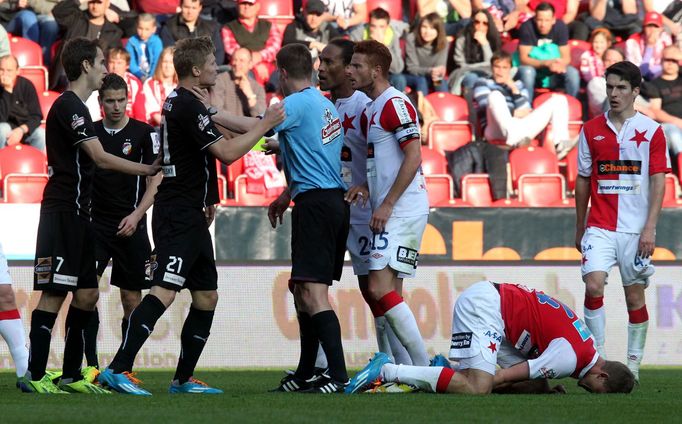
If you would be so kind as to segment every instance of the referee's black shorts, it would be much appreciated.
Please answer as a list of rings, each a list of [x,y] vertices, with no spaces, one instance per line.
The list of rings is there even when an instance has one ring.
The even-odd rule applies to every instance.
[[[291,282],[314,282],[330,285],[341,277],[349,228],[349,206],[344,200],[344,191],[337,189],[318,189],[307,191],[296,196],[295,203],[292,213],[292,236],[291,240],[292,262]]]
[[[85,289],[98,288],[95,259],[95,241],[90,219],[81,217],[74,212],[46,212],[40,214],[37,236],[36,253],[34,264],[34,290],[67,291],[75,291],[79,289]]]
[[[117,236],[119,220],[95,219],[93,224],[96,240],[97,275],[101,277],[111,259],[113,261],[110,281],[112,285],[127,290],[141,290],[150,288],[151,282],[147,277],[145,270],[150,258],[151,248],[147,232],[146,217],[138,223],[136,231],[129,237]]]
[[[155,260],[151,264],[151,274],[152,286],[159,286],[170,290],[179,291],[186,288],[192,291],[208,291],[217,289],[217,275],[212,240],[203,210],[199,208],[187,208],[168,206],[154,206],[152,220],[152,226],[155,248]]]

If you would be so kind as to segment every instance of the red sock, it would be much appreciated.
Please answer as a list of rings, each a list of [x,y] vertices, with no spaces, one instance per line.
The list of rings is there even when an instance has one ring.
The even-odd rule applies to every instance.
[[[20,315],[18,309],[13,309],[15,310],[1,311],[0,312],[0,320],[7,320],[20,319]]]
[[[381,307],[378,302],[373,300],[370,296],[368,289],[365,287],[360,287],[361,293],[364,299],[368,305],[372,313],[375,318],[380,317],[384,315],[384,311]]]
[[[391,291],[382,297],[378,302],[379,307],[385,312],[387,312],[394,307],[399,304],[403,302],[403,298],[395,291]]]
[[[604,297],[603,296],[595,297],[591,297],[587,295],[585,295],[584,305],[587,309],[592,310],[596,310],[602,307],[603,307],[604,303],[603,301]]]
[[[635,310],[628,311],[629,319],[629,323],[633,324],[637,324],[645,322],[649,320],[648,312],[645,304],[642,308]]]
[[[455,371],[449,368],[444,367],[440,374],[436,387],[436,393],[445,393],[449,384],[455,373]]]

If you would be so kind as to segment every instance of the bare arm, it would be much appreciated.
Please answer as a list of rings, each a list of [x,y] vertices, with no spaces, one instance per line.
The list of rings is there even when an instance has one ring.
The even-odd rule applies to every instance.
[[[158,173],[157,175],[146,177],[146,190],[136,209],[129,215],[123,218],[118,227],[117,236],[127,237],[133,234],[136,230],[139,222],[154,202],[154,198],[163,177],[162,173]]]
[[[366,22],[368,14],[367,11],[367,6],[366,2],[361,4],[357,4],[353,5],[353,11],[354,13],[352,17],[348,19],[347,23],[347,27],[351,27]]]
[[[534,59],[529,57],[530,51],[532,50],[532,46],[521,45],[517,48],[519,48],[519,56],[521,64],[526,65],[532,66],[535,68],[547,67],[549,61],[545,61]]]
[[[649,203],[649,207],[647,215],[647,220],[640,236],[638,251],[639,256],[645,258],[652,255],[655,247],[655,237],[656,227],[662,204],[665,188],[665,173],[658,173],[653,175],[649,176],[650,194]]]
[[[574,21],[578,11],[580,0],[567,0],[566,10],[564,16],[562,17],[562,21],[567,24],[569,24]]]
[[[240,134],[244,134],[256,125],[260,120],[259,118],[255,117],[233,115],[225,111],[220,111],[211,117],[215,123],[232,131]]]
[[[148,176],[157,174],[160,169],[160,157],[151,165],[143,164],[126,160],[105,152],[98,138],[95,138],[81,142],[80,146],[99,168],[112,170],[131,175]]]
[[[472,13],[472,2],[469,0],[449,0],[450,3],[462,19],[470,18]]]
[[[570,49],[569,45],[559,46],[561,57],[560,59],[564,66],[566,66],[570,64],[571,60],[571,56]]]
[[[649,108],[651,111],[654,119],[660,123],[671,123],[676,125],[682,128],[682,118],[677,117],[666,112],[662,108],[662,98],[652,98],[649,102]]]
[[[558,385],[554,387],[550,387],[548,379],[538,379],[536,380],[529,380],[513,383],[507,383],[497,386],[493,389],[493,393],[500,394],[565,394],[566,391],[563,385]]]
[[[603,20],[606,14],[607,4],[607,0],[591,0],[589,8],[590,15],[594,18],[598,20]]]
[[[498,370],[494,378],[494,388],[508,383],[515,383],[529,380],[530,371],[528,361],[525,361],[508,368]]]
[[[405,155],[394,182],[382,203],[374,212],[370,222],[370,228],[377,233],[383,232],[386,224],[392,212],[393,208],[397,202],[414,178],[421,164],[421,144],[417,138],[407,144],[403,150]]]
[[[622,12],[625,14],[636,14],[637,12],[637,1],[635,0],[622,0]]]
[[[581,241],[585,230],[587,209],[590,197],[591,178],[582,176],[579,175],[576,180],[575,187],[576,213],[576,236],[575,245],[578,251],[581,252]]]

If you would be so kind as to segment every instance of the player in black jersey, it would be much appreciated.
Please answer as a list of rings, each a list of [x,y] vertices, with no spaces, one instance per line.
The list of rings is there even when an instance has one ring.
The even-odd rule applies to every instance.
[[[32,315],[30,337],[30,355],[29,370],[20,385],[23,391],[43,393],[77,392],[82,393],[109,393],[81,376],[80,369],[83,356],[83,331],[92,314],[98,299],[98,287],[95,269],[94,238],[90,221],[90,196],[94,166],[140,176],[155,175],[159,169],[158,163],[150,165],[128,161],[105,152],[96,135],[85,101],[93,91],[99,88],[107,72],[103,54],[96,41],[75,37],[66,43],[62,55],[62,61],[70,83],[68,89],[56,100],[47,117],[46,134],[49,180],[44,191],[37,237],[34,280],[34,289],[42,291],[38,304]],[[59,310],[68,292],[74,292],[66,319],[66,333],[62,377],[57,388],[45,370],[50,352],[51,333]]]
[[[249,132],[229,140],[225,139],[211,118],[215,111],[207,108],[197,96],[204,98],[206,88],[215,84],[217,69],[212,41],[207,37],[180,40],[176,45],[174,63],[179,79],[178,88],[169,94],[163,106],[161,128],[161,150],[163,178],[155,198],[152,225],[157,262],[153,265],[152,288],[131,315],[125,338],[110,366],[99,375],[100,383],[118,392],[141,395],[151,394],[137,385],[136,380],[129,378],[135,357],[154,328],[155,323],[172,303],[177,293],[184,288],[189,289],[192,297],[192,303],[181,333],[182,348],[175,375],[170,387],[170,393],[223,393],[193,378],[194,369],[209,335],[218,298],[217,277],[212,240],[208,228],[213,219],[218,198],[215,158],[229,164],[249,151],[266,132],[283,120],[284,114],[281,106],[271,107]]]
[[[119,287],[123,314],[121,328],[124,339],[130,313],[141,301],[141,290],[149,288],[150,284],[145,274],[145,265],[149,262],[151,249],[147,233],[146,212],[153,203],[162,174],[144,178],[137,176],[132,176],[109,170],[96,169],[93,183],[92,200],[92,218],[96,241],[97,274],[100,279],[111,258],[113,265],[110,281],[112,285]],[[151,164],[159,154],[160,146],[158,135],[150,125],[128,117],[125,111],[128,101],[126,81],[118,75],[111,73],[106,76],[99,91],[99,98],[105,117],[94,124],[96,133],[105,151],[122,158],[141,163]],[[97,355],[97,337],[99,325],[99,315],[96,309],[85,332],[85,354],[88,367],[82,373],[96,373],[99,367]]]

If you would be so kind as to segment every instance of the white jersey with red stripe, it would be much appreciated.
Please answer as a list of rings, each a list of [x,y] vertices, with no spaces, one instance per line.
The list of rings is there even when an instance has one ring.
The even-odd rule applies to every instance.
[[[367,180],[366,162],[367,158],[367,140],[362,128],[363,114],[367,105],[371,100],[367,95],[360,91],[355,91],[351,97],[336,99],[335,105],[344,130],[344,145],[342,149],[342,177],[348,188],[364,184]],[[360,205],[350,205],[350,224],[368,224],[371,217],[371,208],[368,203],[364,208]]]
[[[594,339],[589,329],[575,312],[562,303],[541,291],[530,289],[522,285],[510,284],[500,284],[501,312],[505,328],[505,337],[510,344],[529,360],[530,379],[541,378],[561,378],[569,376],[580,378],[586,374],[596,362],[599,356],[594,346]]]
[[[414,142],[420,144],[420,130],[416,110],[409,100],[406,95],[393,87],[390,87],[367,106],[365,119],[369,121],[367,125],[367,179],[370,192],[370,199],[372,210],[376,210],[382,203],[395,181],[404,158],[403,150],[408,144]],[[413,179],[394,206],[392,216],[401,217],[407,217],[428,214],[429,210],[429,205],[423,173],[420,167]]]
[[[580,135],[578,150],[578,172],[580,176],[591,178],[591,207],[588,217],[587,225],[613,231],[640,234],[645,224],[649,208],[649,176],[659,173],[667,173],[672,171],[664,132],[660,124],[638,112],[624,122],[619,133],[609,119],[608,112],[585,123]]]

